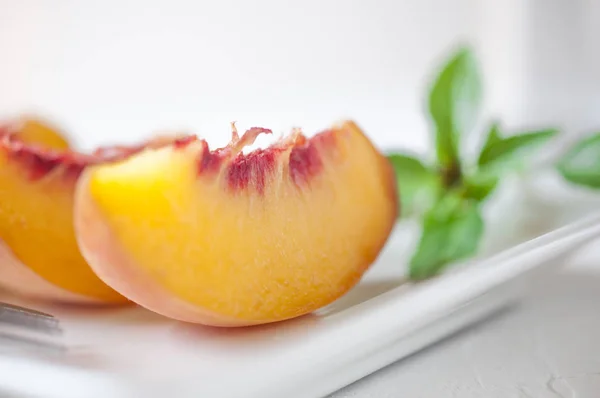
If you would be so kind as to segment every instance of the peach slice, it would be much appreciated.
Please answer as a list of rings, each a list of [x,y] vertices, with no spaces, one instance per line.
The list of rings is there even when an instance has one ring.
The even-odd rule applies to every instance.
[[[242,326],[280,321],[309,313],[334,301],[356,284],[378,255],[387,240],[396,220],[399,205],[391,166],[353,122],[345,122],[308,139],[299,132],[268,147],[243,154],[242,149],[253,142],[258,134],[271,132],[260,128],[250,129],[239,139],[234,125],[232,142],[226,147],[211,151],[205,141],[193,138],[180,140],[164,148],[146,150],[119,162],[94,166],[85,170],[77,185],[75,207],[75,230],[80,249],[90,265],[102,280],[131,300],[153,311],[178,320],[216,326]]]
[[[119,159],[140,150],[143,146],[132,148],[102,148],[93,155],[86,155],[64,150],[69,144],[61,135],[43,123],[29,119],[19,123],[8,123],[0,128],[0,285],[27,296],[54,301],[85,303],[130,303],[127,299],[102,282],[95,274],[80,253],[75,237],[73,225],[73,208],[75,184],[81,172],[87,165]]]
[[[69,143],[62,133],[52,126],[51,127],[48,123],[37,118],[29,117],[24,117],[12,126],[7,128],[12,128],[20,141],[27,144],[32,144],[41,146],[45,148],[60,150],[65,150],[69,148]]]

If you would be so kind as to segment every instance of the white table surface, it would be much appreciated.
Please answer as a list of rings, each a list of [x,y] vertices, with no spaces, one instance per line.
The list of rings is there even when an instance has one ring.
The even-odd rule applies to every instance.
[[[568,259],[560,270],[537,281],[520,304],[408,358],[387,367],[331,395],[330,398],[389,398],[393,397],[428,398],[481,398],[591,398],[600,397],[600,249],[600,242],[596,242]]]

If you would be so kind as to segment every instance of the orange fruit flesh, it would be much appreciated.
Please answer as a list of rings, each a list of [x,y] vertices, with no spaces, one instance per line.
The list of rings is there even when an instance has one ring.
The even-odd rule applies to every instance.
[[[86,170],[78,186],[75,215],[77,237],[85,257],[98,275],[114,288],[135,301],[165,315],[198,323],[219,324],[219,318],[238,325],[272,322],[305,314],[332,302],[353,287],[377,256],[389,236],[397,215],[397,199],[394,179],[389,164],[355,125],[349,121],[309,140],[300,135],[289,141],[245,155],[238,152],[252,137],[245,136],[223,151],[209,152],[203,140],[143,152],[118,163],[95,166]],[[152,298],[158,291],[183,302],[187,308],[199,308],[205,312],[195,313],[155,302]],[[125,254],[121,261],[101,261],[98,247]],[[111,232],[102,245],[96,245],[102,227]],[[142,277],[125,276],[132,268]],[[87,212],[95,217],[81,216]]]
[[[72,219],[74,180],[69,180],[58,170],[37,181],[32,181],[24,170],[10,161],[6,153],[0,150],[0,197],[2,198],[0,208],[0,237],[20,261],[48,282],[68,291],[104,301],[121,301],[125,299],[106,285],[96,276],[80,254],[75,238]]]
[[[0,259],[0,283],[16,292],[51,300],[91,302],[128,302],[125,298],[102,282],[95,274],[81,255],[75,237],[73,226],[73,206],[75,182],[84,164],[61,164],[61,160],[73,157],[67,149],[69,144],[60,134],[45,124],[33,119],[27,119],[18,124],[0,127],[0,244]]]
[[[60,150],[65,150],[69,148],[69,144],[63,135],[43,121],[33,118],[26,118],[21,121],[17,134],[20,141],[27,144],[35,144],[46,148]]]

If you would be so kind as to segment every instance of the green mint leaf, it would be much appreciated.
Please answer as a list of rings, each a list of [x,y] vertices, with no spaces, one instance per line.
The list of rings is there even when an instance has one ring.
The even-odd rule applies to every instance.
[[[468,49],[461,49],[448,61],[435,80],[429,95],[429,111],[435,125],[435,136],[437,157],[440,164],[444,169],[456,168],[459,163],[459,139],[461,134],[465,134],[473,128],[481,103],[482,92],[481,87],[481,81],[477,65],[473,56]]]
[[[393,166],[396,176],[399,193],[400,203],[400,213],[402,218],[419,213],[433,204],[439,190],[439,179],[435,172],[424,165],[418,158],[405,154],[396,153],[388,155],[388,159]]]
[[[576,184],[596,189],[600,188],[600,133],[595,134],[585,138],[572,147],[566,154],[564,154],[557,164],[557,169],[566,180]]]
[[[504,138],[498,138],[497,132],[494,133],[496,136],[488,146],[484,146],[478,159],[479,173],[485,173],[495,176],[499,176],[503,173],[519,167],[523,163],[524,157],[547,142],[556,135],[558,131],[554,129],[543,130],[515,135]]]
[[[499,180],[497,176],[484,173],[481,173],[478,169],[472,174],[464,177],[463,186],[463,196],[480,202],[486,199],[495,189],[498,184]],[[502,141],[502,139],[498,122],[494,122],[490,127],[485,142],[482,147],[481,153],[488,151],[492,147]]]
[[[502,140],[500,132],[499,124],[498,122],[494,122],[491,126],[487,136],[486,141],[483,146],[481,151],[483,152],[487,150],[491,147],[496,144]]]
[[[464,182],[464,197],[472,199],[476,201],[481,202],[488,198],[496,188],[499,182],[499,178],[495,176],[477,173],[472,176],[467,177]]]
[[[464,199],[454,194],[448,194],[425,215],[423,222],[423,229],[417,249],[410,262],[409,276],[413,280],[423,280],[436,275],[453,262],[466,258],[476,253],[484,232],[484,223],[476,202]]]

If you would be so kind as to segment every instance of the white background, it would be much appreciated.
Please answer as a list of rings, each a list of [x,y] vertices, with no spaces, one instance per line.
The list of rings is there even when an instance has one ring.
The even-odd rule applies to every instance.
[[[430,75],[454,46],[467,41],[474,45],[485,73],[486,115],[502,117],[506,124],[515,128],[556,123],[575,133],[600,125],[594,106],[600,103],[594,72],[600,62],[593,54],[600,5],[592,0],[306,0],[301,2],[272,0],[176,1],[0,1],[0,117],[10,117],[24,112],[40,114],[66,129],[84,148],[108,142],[133,142],[158,130],[184,129],[206,137],[212,145],[220,145],[229,139],[229,121],[237,120],[241,128],[257,125],[273,128],[279,134],[299,125],[311,134],[343,118],[354,118],[380,147],[406,147],[424,152],[428,142],[428,122],[424,113],[425,95]]]

